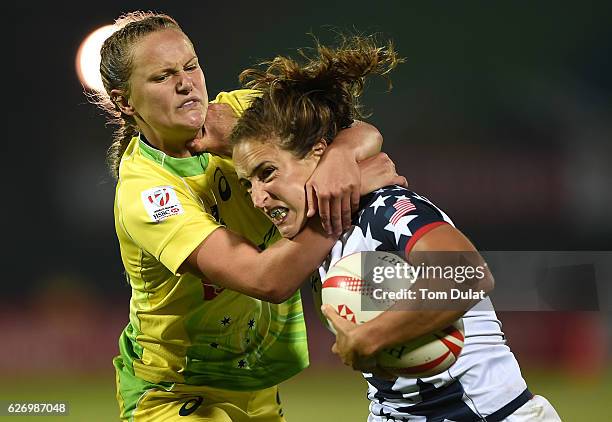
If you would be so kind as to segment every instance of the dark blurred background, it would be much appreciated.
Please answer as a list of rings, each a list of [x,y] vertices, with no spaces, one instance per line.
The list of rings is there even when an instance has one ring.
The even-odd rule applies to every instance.
[[[392,74],[393,90],[389,93],[383,80],[370,83],[363,100],[385,140],[384,147],[413,188],[444,209],[481,250],[609,251],[612,240],[612,42],[612,3],[605,1],[423,2],[393,1],[263,1],[136,2],[112,1],[81,3],[19,3],[4,12],[9,35],[3,75],[10,108],[4,126],[4,143],[10,145],[7,177],[10,195],[21,205],[6,220],[5,238],[9,241],[0,311],[0,329],[6,340],[0,359],[0,370],[18,377],[57,371],[64,373],[101,373],[112,389],[111,357],[117,352],[116,339],[127,318],[130,291],[124,279],[113,223],[114,183],[104,163],[112,132],[101,111],[89,104],[75,71],[75,55],[82,40],[94,29],[112,22],[123,12],[139,9],[165,12],[175,17],[194,43],[206,75],[209,95],[239,87],[237,77],[241,69],[277,54],[292,54],[297,48],[312,46],[311,32],[324,41],[333,41],[334,30],[378,33],[381,40],[391,39],[407,61]],[[609,312],[587,315],[511,313],[503,317],[510,344],[523,364],[535,367],[578,368],[577,373],[596,373],[609,364]],[[313,320],[311,338],[313,365],[335,363],[327,348],[332,338]]]

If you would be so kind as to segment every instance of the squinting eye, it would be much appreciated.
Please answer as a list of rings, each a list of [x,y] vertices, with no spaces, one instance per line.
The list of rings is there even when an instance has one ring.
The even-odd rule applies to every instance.
[[[264,181],[265,181],[270,178],[270,177],[274,172],[275,169],[273,167],[270,167],[263,169],[261,173],[260,174],[260,179]]]

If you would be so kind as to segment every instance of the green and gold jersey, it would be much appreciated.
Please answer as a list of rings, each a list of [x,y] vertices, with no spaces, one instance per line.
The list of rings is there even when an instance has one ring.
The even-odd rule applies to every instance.
[[[239,233],[263,249],[280,237],[272,223],[252,205],[249,195],[240,185],[231,159],[206,153],[188,158],[173,158],[152,147],[142,137],[134,137],[121,160],[115,203],[115,222],[123,263],[132,291],[130,306],[130,320],[119,341],[121,366],[146,382],[162,385],[182,384],[203,385],[232,390],[257,390],[275,385],[298,373],[308,365],[306,333],[299,292],[282,304],[271,304],[215,285],[188,273],[179,274],[179,268],[191,252],[216,228],[225,227]],[[239,114],[248,106],[253,91],[243,90],[220,94],[215,101],[227,103]]]

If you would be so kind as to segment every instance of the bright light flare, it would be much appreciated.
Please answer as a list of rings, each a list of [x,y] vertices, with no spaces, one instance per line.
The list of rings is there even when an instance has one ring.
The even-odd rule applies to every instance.
[[[101,57],[100,56],[100,49],[103,43],[117,28],[113,25],[106,25],[97,29],[87,36],[81,44],[78,50],[76,58],[76,68],[77,74],[82,85],[88,89],[100,92],[104,92],[103,84],[100,76],[99,69]]]

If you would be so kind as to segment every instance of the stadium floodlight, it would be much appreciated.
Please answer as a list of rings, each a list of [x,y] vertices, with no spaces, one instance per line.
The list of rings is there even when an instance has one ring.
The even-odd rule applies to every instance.
[[[105,25],[91,32],[81,43],[76,56],[76,69],[79,80],[85,89],[93,90],[99,92],[104,92],[104,88],[102,82],[99,71],[100,59],[100,49],[104,41],[117,29],[115,25]]]

